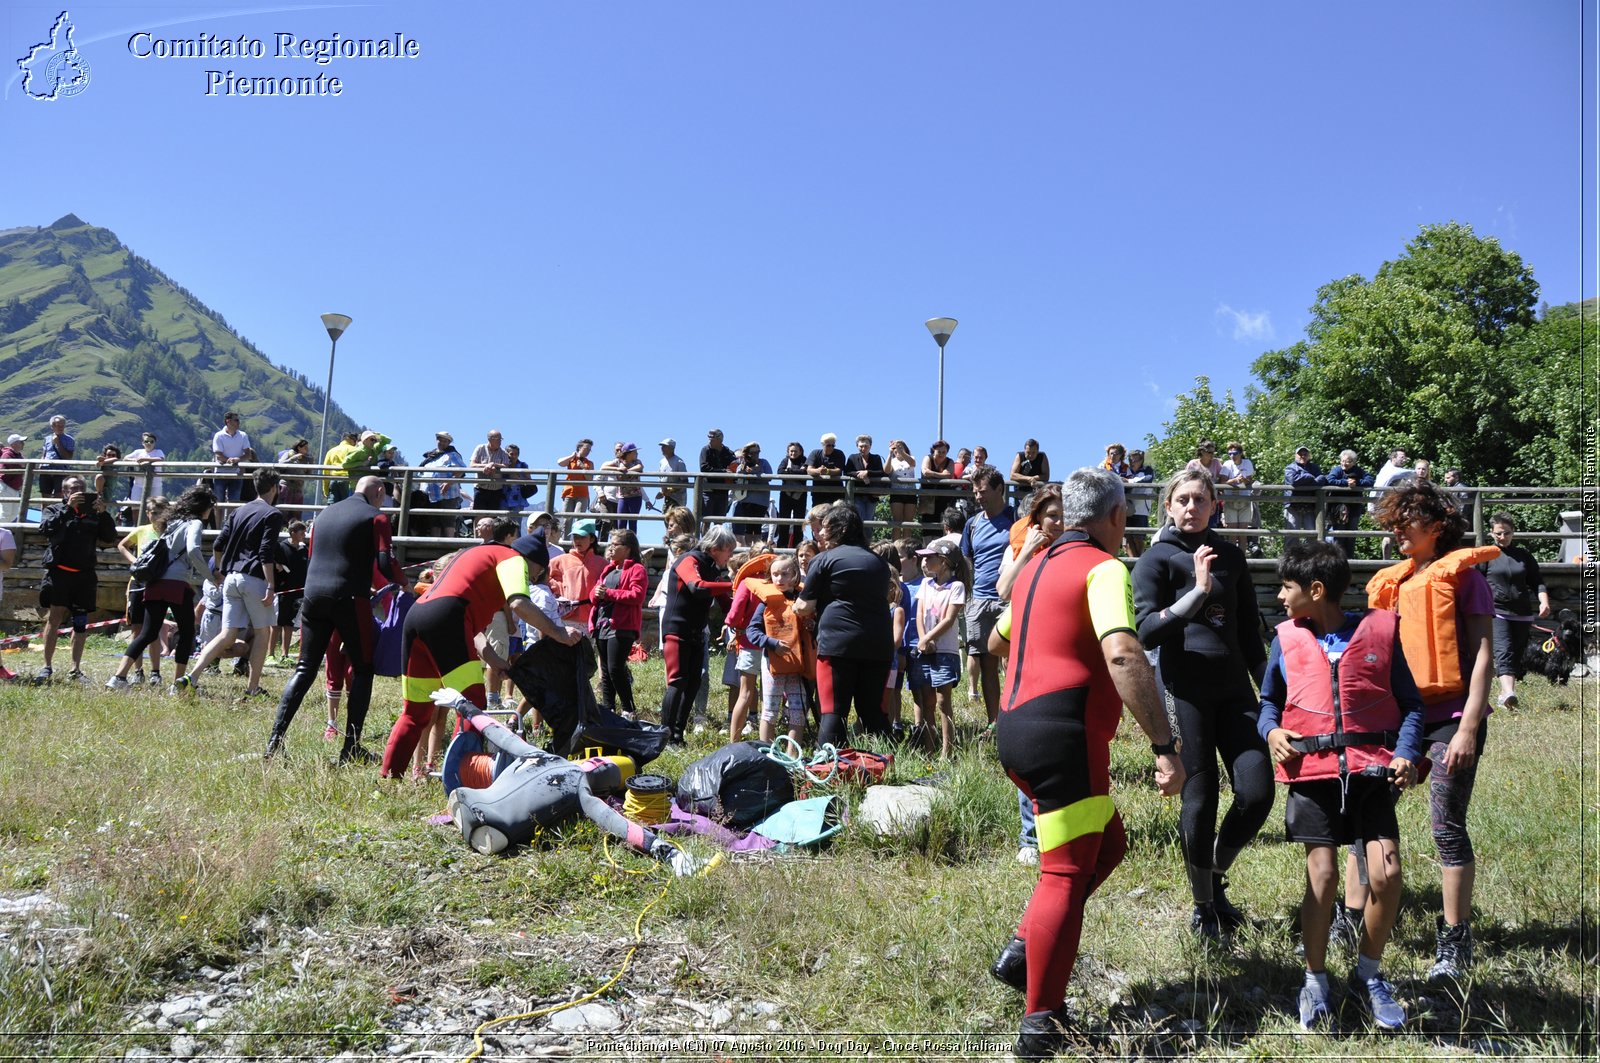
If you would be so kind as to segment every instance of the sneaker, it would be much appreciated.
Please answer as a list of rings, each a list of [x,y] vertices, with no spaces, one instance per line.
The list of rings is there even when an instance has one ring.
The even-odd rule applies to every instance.
[[[1191,931],[1197,936],[1205,940],[1220,943],[1223,937],[1223,930],[1218,913],[1212,901],[1196,905],[1191,917]]]
[[[193,695],[199,693],[199,686],[191,674],[176,678],[168,693]]]
[[[108,690],[118,691],[129,689],[131,684],[127,678],[113,675],[106,683],[105,685]]]
[[[274,699],[274,695],[264,689],[258,689],[251,691],[247,691],[235,698],[233,703],[237,705],[246,705]]]
[[[341,733],[334,724],[329,724],[326,728],[323,734],[324,741],[336,741],[341,737]]]
[[[1226,875],[1219,873],[1213,873],[1213,905],[1223,931],[1233,931],[1247,924],[1248,920],[1244,912],[1230,902],[1226,894],[1228,882]]]
[[[1065,1048],[1070,1019],[1065,1005],[1052,1011],[1031,1013],[1024,1017],[1013,1052],[1018,1060],[1040,1061],[1049,1059],[1057,1055]]]
[[[490,855],[505,851],[511,844],[507,835],[498,829],[487,825],[478,825],[472,829],[468,838],[468,845],[479,854]]]
[[[1348,985],[1351,996],[1378,1027],[1387,1030],[1395,1030],[1403,1027],[1407,1017],[1406,1009],[1394,998],[1392,985],[1379,974],[1364,980],[1352,973]]]
[[[1441,915],[1436,920],[1436,960],[1430,969],[1427,980],[1431,984],[1457,981],[1463,978],[1472,961],[1472,937],[1469,923],[1463,922],[1454,926],[1447,925]]]
[[[146,676],[143,668],[136,668],[133,673],[131,683],[142,685],[146,682]]]
[[[1311,985],[1303,985],[1300,991],[1298,1007],[1301,1027],[1305,1030],[1312,1030],[1330,1025],[1332,1014],[1327,996],[1319,987]]]
[[[163,685],[163,678],[160,672],[157,671],[150,674],[148,681],[148,685],[159,688]]]
[[[236,663],[231,671],[234,676],[247,676],[249,672],[249,664],[246,658],[242,657],[237,659]]]
[[[1518,696],[1514,693],[1501,695],[1498,699],[1497,706],[1511,712],[1517,711],[1519,707]]]
[[[1040,861],[1040,852],[1036,845],[1021,845],[1018,850],[1015,859],[1019,864],[1037,866]]]
[[[88,684],[92,682],[89,676],[80,669],[74,668],[69,672],[68,677],[69,681],[76,682],[80,684]]]
[[[377,764],[381,759],[379,756],[363,746],[357,745],[341,751],[337,763],[342,766],[350,763],[365,765]]]
[[[1025,942],[1019,938],[1013,937],[1004,948],[990,968],[991,976],[1021,992],[1026,992],[1027,979]]]
[[[38,685],[45,685],[52,682],[53,674],[53,669],[48,665],[41,668],[34,678],[34,683]]]
[[[1363,914],[1358,911],[1353,911],[1341,903],[1336,903],[1329,931],[1328,946],[1330,952],[1341,948],[1352,955],[1358,947],[1362,928]]]

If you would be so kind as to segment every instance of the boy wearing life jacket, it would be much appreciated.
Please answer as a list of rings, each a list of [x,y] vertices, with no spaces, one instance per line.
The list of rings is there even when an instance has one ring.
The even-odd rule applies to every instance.
[[[1294,544],[1281,560],[1279,599],[1289,619],[1278,626],[1261,689],[1259,731],[1270,749],[1278,782],[1287,784],[1286,834],[1307,847],[1307,885],[1300,914],[1306,973],[1299,999],[1300,1024],[1307,1030],[1327,1023],[1332,1013],[1325,962],[1330,921],[1339,886],[1338,847],[1360,841],[1369,883],[1356,967],[1349,979],[1349,991],[1380,1029],[1400,1029],[1407,1015],[1379,968],[1392,929],[1401,895],[1401,871],[1395,803],[1400,789],[1416,783],[1424,705],[1399,643],[1397,617],[1389,612],[1344,613],[1339,603],[1351,580],[1348,561],[1336,545],[1314,542]]]
[[[800,570],[794,559],[783,555],[772,561],[769,581],[753,581],[747,585],[759,601],[744,632],[745,639],[761,651],[762,705],[760,716],[760,740],[769,743],[775,738],[779,719],[787,719],[789,737],[799,744],[805,730],[806,702],[803,679],[815,675],[815,644],[809,624],[795,615],[792,605],[800,588]]]

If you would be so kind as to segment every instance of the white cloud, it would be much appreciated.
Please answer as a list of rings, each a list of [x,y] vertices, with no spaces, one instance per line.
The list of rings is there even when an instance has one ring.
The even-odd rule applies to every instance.
[[[1236,340],[1267,341],[1275,339],[1275,330],[1270,318],[1270,312],[1265,310],[1255,313],[1243,310],[1237,310],[1224,303],[1217,306],[1216,317],[1231,320],[1233,327],[1232,338]]]

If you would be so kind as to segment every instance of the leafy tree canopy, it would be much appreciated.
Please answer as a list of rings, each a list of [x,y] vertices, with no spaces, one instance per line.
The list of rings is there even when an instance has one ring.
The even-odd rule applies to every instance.
[[[1163,476],[1190,458],[1197,438],[1239,438],[1257,463],[1263,480],[1276,480],[1297,445],[1306,444],[1324,467],[1346,446],[1373,468],[1397,445],[1442,467],[1458,464],[1469,482],[1538,485],[1575,484],[1586,388],[1593,390],[1580,365],[1581,341],[1591,322],[1563,307],[1537,318],[1538,284],[1518,255],[1454,222],[1423,227],[1398,259],[1384,263],[1371,280],[1356,275],[1332,281],[1318,291],[1304,339],[1280,350],[1264,352],[1251,366],[1259,386],[1247,390],[1247,408],[1241,417],[1230,393],[1217,402],[1203,376],[1150,444]]]

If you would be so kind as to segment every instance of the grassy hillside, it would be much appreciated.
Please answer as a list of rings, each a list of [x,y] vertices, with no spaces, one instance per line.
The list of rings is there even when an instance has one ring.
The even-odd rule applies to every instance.
[[[28,453],[35,455],[50,415],[66,415],[85,458],[109,441],[128,451],[138,446],[141,430],[154,430],[171,458],[209,459],[209,441],[226,409],[237,409],[262,458],[274,453],[303,436],[315,440],[322,409],[322,391],[300,375],[273,364],[221,316],[120,242],[114,234],[69,214],[44,228],[22,227],[0,232],[0,409],[5,411],[0,430],[31,436]],[[330,411],[330,437],[355,423],[336,405]]]

